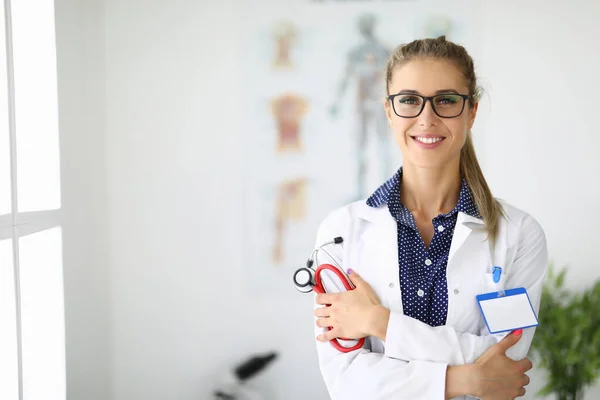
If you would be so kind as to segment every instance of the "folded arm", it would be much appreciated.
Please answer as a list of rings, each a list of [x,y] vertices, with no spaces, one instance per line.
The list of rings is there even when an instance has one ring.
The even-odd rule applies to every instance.
[[[491,335],[485,327],[479,334],[464,333],[458,332],[451,326],[432,327],[418,320],[399,313],[390,312],[388,324],[385,333],[385,355],[392,358],[404,360],[415,360],[439,362],[444,362],[450,365],[459,365],[472,363],[483,354],[486,350],[506,336],[506,333]],[[524,220],[520,231],[522,235],[515,260],[511,268],[511,272],[505,284],[507,288],[520,287],[526,288],[535,311],[539,312],[540,300],[548,259],[545,236],[541,228],[533,218],[528,217]],[[535,327],[524,330],[522,338],[517,345],[507,351],[506,355],[515,360],[519,360],[526,357],[535,333]],[[427,346],[422,345],[427,342]]]
[[[404,399],[408,398],[417,400],[448,399],[474,393],[473,384],[468,380],[472,374],[472,366],[449,366],[444,362],[437,362],[413,360],[406,361],[388,357],[384,354],[371,351],[370,339],[368,336],[362,349],[346,353],[339,352],[328,342],[316,342],[320,371],[332,400],[373,399]],[[329,218],[320,226],[317,241],[317,247],[344,232],[341,227]],[[319,262],[334,261],[342,265],[343,244],[328,248],[326,256],[320,255]],[[340,282],[323,273],[322,280],[328,292],[337,292],[345,290]],[[315,325],[315,337],[326,331],[326,328],[320,328]],[[352,346],[356,341],[339,341],[343,345]],[[326,260],[330,255],[333,260]]]
[[[472,363],[490,347],[500,340],[504,335],[490,335],[484,330],[479,335],[460,333],[449,327],[434,328],[402,315],[392,314],[388,322],[384,354],[373,352],[369,336],[362,349],[348,353],[340,353],[330,343],[316,341],[320,370],[332,399],[378,399],[411,398],[417,399],[450,398],[466,395],[477,395],[476,382],[469,381],[477,365]],[[521,286],[527,287],[534,310],[538,311],[541,294],[541,288],[547,265],[547,252],[544,234],[536,221],[529,217],[523,223],[518,249],[509,278],[506,282],[506,287]],[[327,218],[318,229],[317,246],[345,233],[343,222],[346,216],[335,214]],[[527,329],[519,342],[507,350],[506,355],[518,361],[525,357],[532,341],[534,329]],[[328,255],[343,266],[343,244],[328,248]],[[328,292],[344,290],[340,283],[323,276]],[[326,330],[315,326],[315,337]]]
[[[443,362],[419,361],[407,361],[391,358],[381,353],[372,352],[370,339],[368,336],[362,349],[346,353],[339,352],[328,342],[317,342],[317,348],[320,370],[332,400],[371,399],[375,400],[408,398],[418,400],[447,399],[475,393],[474,383],[468,379],[473,376],[473,366],[449,366]],[[323,280],[328,292],[338,292],[345,289],[338,281],[323,275]],[[343,346],[349,347],[355,344],[353,340],[347,341],[339,340]],[[315,327],[315,337],[327,329]]]

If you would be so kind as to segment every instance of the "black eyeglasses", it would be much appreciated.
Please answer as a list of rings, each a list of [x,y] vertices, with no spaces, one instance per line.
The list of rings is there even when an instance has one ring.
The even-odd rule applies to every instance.
[[[460,116],[464,109],[466,100],[470,100],[472,96],[452,93],[442,94],[434,96],[428,97],[415,94],[398,93],[387,97],[391,104],[396,115],[403,118],[414,118],[420,115],[424,108],[427,101],[430,101],[435,114],[442,118],[454,118]]]

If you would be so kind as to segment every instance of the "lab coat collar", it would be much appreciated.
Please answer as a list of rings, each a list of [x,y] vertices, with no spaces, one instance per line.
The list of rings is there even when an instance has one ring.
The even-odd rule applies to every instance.
[[[378,207],[372,207],[367,205],[366,202],[360,202],[357,212],[357,216],[362,219],[371,222],[389,222],[389,220],[394,220],[389,211],[387,203],[382,204]],[[484,221],[481,219],[461,211],[458,211],[457,226],[461,224],[469,227],[475,225],[483,225]]]
[[[403,167],[400,167],[396,173],[387,181],[383,184],[366,200],[366,204],[371,207],[379,207],[385,203],[389,204],[390,196],[396,196],[400,199],[401,191],[401,183],[403,171]],[[461,180],[461,185],[458,202],[455,208],[446,214],[439,214],[445,216],[450,216],[457,212],[464,212],[478,218],[482,218],[472,196],[471,190],[465,178],[463,176]],[[414,223],[412,216],[405,214],[410,214],[410,211],[401,205],[400,213],[396,217],[399,222],[405,221],[409,221],[408,226]]]
[[[365,202],[361,202],[356,213],[358,217],[377,226],[375,236],[379,243],[385,243],[390,246],[397,247],[397,238],[395,233],[397,229],[397,225],[395,220],[389,212],[387,204],[383,204],[378,207],[370,207]],[[459,211],[450,249],[449,252],[449,262],[459,248],[460,249],[471,233],[473,229],[484,229],[484,221],[481,219],[463,212]]]

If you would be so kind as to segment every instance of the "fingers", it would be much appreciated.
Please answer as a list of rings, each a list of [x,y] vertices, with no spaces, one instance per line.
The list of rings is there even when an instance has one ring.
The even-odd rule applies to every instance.
[[[530,383],[530,379],[528,375],[524,375],[523,378],[521,387],[518,389],[518,393],[517,397],[521,397],[525,395],[526,393],[526,391],[525,386],[526,386]]]
[[[321,341],[322,342],[326,342],[338,337],[337,335],[337,331],[335,328],[331,330],[323,333],[318,336],[317,335],[317,340]]]
[[[315,323],[318,327],[325,328],[332,326],[332,322],[330,318],[318,318]]]
[[[320,293],[316,295],[315,300],[316,304],[323,305],[329,305],[334,303],[338,297],[338,295],[336,294]]]
[[[530,379],[528,375],[524,374],[521,380],[520,385],[522,386],[516,391],[518,392],[516,397],[523,397],[526,393],[526,391],[525,386],[529,385],[530,381]]]
[[[531,361],[527,358],[526,358],[519,361],[518,362],[521,368],[523,368],[523,371],[526,372],[532,369],[533,365]]]
[[[359,287],[364,281],[356,272],[351,269],[348,270],[348,275],[351,281],[355,287]]]
[[[503,354],[511,347],[515,345],[520,339],[522,336],[522,330],[517,330],[508,335],[495,345],[496,346],[501,350]]]
[[[510,334],[517,336],[519,338],[520,338],[523,332],[523,329],[518,329],[514,331]]]
[[[314,314],[317,317],[330,317],[331,315],[331,308],[327,307],[320,307],[315,309]]]

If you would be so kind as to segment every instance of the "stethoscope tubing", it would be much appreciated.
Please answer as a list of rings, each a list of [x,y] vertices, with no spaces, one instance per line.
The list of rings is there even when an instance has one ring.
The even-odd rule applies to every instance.
[[[354,286],[347,276],[336,266],[329,264],[322,264],[317,267],[314,277],[315,283],[313,290],[317,293],[327,293],[321,279],[321,273],[324,271],[331,271],[340,279],[346,290],[355,290]],[[365,342],[365,338],[359,339],[357,344],[351,347],[345,347],[340,344],[337,337],[329,341],[339,352],[347,353],[362,348]],[[351,340],[353,339],[342,338],[338,338],[344,340]],[[328,327],[328,331],[332,329],[332,327]],[[328,308],[331,305],[327,305]]]

